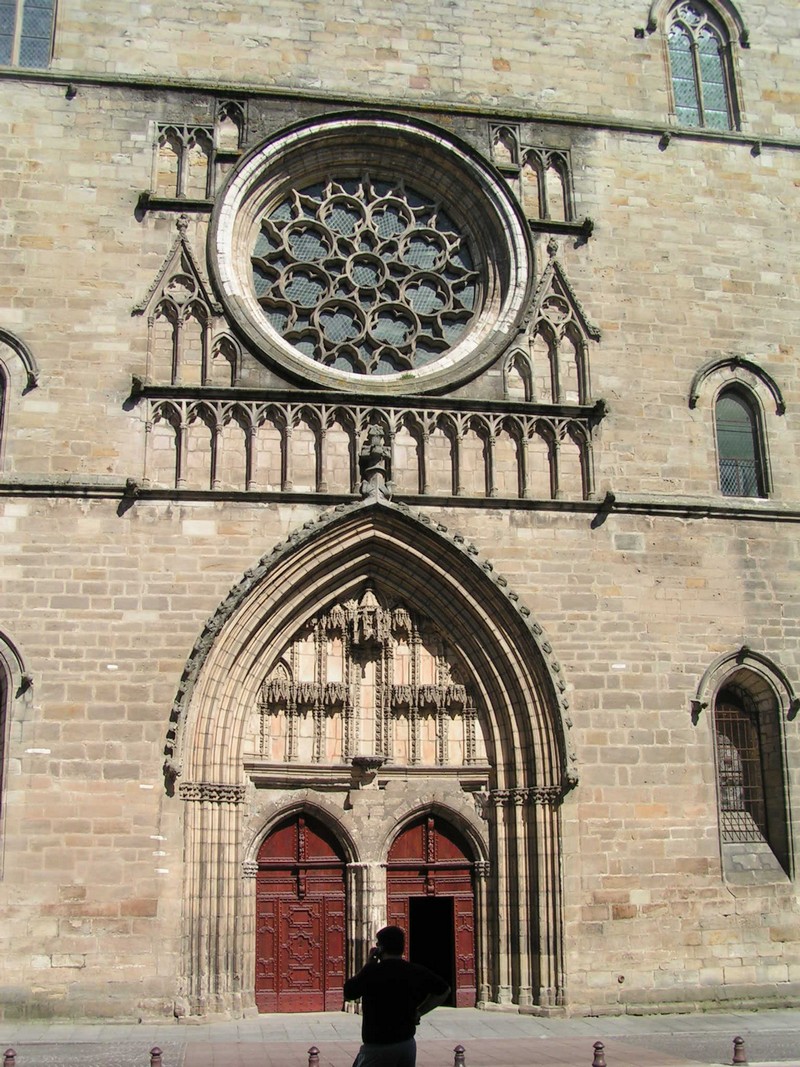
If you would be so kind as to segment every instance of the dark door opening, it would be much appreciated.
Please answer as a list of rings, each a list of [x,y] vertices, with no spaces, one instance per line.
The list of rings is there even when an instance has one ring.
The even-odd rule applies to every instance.
[[[446,1004],[454,1007],[456,986],[455,973],[454,917],[453,897],[409,897],[408,958],[413,962],[423,965],[449,983],[451,992]]]

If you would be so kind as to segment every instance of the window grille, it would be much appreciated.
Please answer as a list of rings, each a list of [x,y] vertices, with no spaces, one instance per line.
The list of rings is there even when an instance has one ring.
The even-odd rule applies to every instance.
[[[758,723],[744,712],[737,703],[718,702],[715,715],[717,738],[717,769],[722,841],[727,842],[759,842],[767,839],[767,827],[760,737]]]
[[[730,45],[724,30],[705,5],[694,0],[685,0],[673,9],[667,35],[670,69],[677,117],[682,125],[727,130],[735,127],[734,103],[730,73]]]
[[[48,67],[52,53],[55,0],[0,0],[0,64],[35,69]]]
[[[716,406],[716,429],[718,452],[720,489],[725,496],[756,497],[765,496],[763,469],[756,412],[748,399],[740,393],[728,391],[719,396]]]

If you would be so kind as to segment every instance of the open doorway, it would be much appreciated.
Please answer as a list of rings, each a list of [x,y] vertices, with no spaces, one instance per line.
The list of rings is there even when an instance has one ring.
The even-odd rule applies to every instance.
[[[451,991],[449,998],[445,1003],[449,1006],[455,1006],[456,977],[455,973],[454,918],[453,897],[409,897],[409,908],[408,956],[410,961],[424,966],[448,982]]]
[[[389,849],[387,867],[387,917],[390,924],[398,925],[406,931],[409,959],[423,964],[449,982],[453,995],[450,1003],[457,1007],[474,1007],[476,1002],[475,897],[472,880],[473,862],[468,845],[458,830],[441,817],[428,813],[406,825],[396,836]]]

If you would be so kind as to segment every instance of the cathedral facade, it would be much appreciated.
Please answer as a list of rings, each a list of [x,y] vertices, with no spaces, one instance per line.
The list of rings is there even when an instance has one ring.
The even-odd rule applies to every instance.
[[[800,17],[793,0],[571,0],[555,5],[444,3],[202,3],[166,11],[125,0],[13,0],[0,27],[0,81],[4,118],[0,335],[0,917],[0,1014],[7,1019],[194,1016],[342,1010],[342,986],[387,921],[407,929],[409,954],[450,981],[453,1005],[549,1015],[794,1004],[800,989],[800,741],[798,247]]]

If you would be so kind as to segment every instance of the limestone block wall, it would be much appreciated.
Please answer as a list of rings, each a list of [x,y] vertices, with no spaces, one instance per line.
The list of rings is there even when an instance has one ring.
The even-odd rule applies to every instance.
[[[534,5],[516,2],[487,5],[471,2],[422,4],[416,0],[389,5],[346,3],[335,9],[279,2],[267,11],[251,0],[163,11],[123,1],[104,5],[101,19],[92,0],[72,0],[59,6],[54,69],[65,74],[84,72],[102,76],[192,80],[267,87],[427,105],[430,101],[578,115],[596,114],[660,124],[669,123],[669,101],[662,32],[635,34],[648,26],[649,0],[601,1],[588,6],[579,0]],[[797,36],[783,32],[795,13],[790,0],[772,4],[754,1],[739,5],[750,36],[750,48],[736,50],[737,75],[741,82],[745,129],[793,136],[798,96]]]
[[[569,1010],[618,1010],[625,1004],[652,1006],[735,996],[782,1002],[797,989],[800,928],[796,887],[787,877],[767,887],[733,887],[723,882],[717,837],[712,743],[708,716],[693,724],[689,706],[703,671],[721,652],[747,645],[765,652],[792,678],[798,670],[797,624],[792,582],[798,563],[793,525],[614,516],[592,531],[585,516],[435,509],[430,517],[468,535],[544,627],[569,684],[579,780],[562,809]],[[118,516],[115,502],[4,500],[3,621],[23,655],[34,684],[11,720],[3,831],[4,869],[0,889],[4,1011],[8,1014],[104,1015],[168,1014],[172,1009],[180,958],[184,800],[166,795],[161,769],[170,708],[186,657],[202,626],[246,568],[316,512],[311,506],[140,503]],[[800,741],[795,720],[784,723],[791,815],[796,827]]]
[[[188,657],[209,618],[248,568],[326,509],[355,499],[347,440],[334,447],[324,490],[314,485],[312,433],[297,433],[302,476],[281,492],[280,467],[269,492],[211,486],[198,448],[191,491],[134,492],[144,479],[147,399],[131,391],[148,366],[147,300],[181,233],[204,278],[210,203],[236,162],[235,152],[216,160],[207,202],[156,204],[158,124],[213,127],[221,96],[239,101],[247,115],[246,150],[298,120],[352,107],[399,104],[492,159],[492,131],[500,119],[530,143],[569,153],[575,226],[535,232],[536,282],[555,257],[593,329],[588,340],[590,402],[606,402],[591,430],[592,487],[575,476],[552,502],[543,463],[536,491],[521,503],[503,452],[498,499],[461,501],[449,490],[445,452],[434,454],[431,494],[420,493],[409,461],[396,494],[471,544],[543,628],[566,681],[579,781],[560,808],[566,1010],[615,1011],[710,1001],[786,1002],[800,990],[800,929],[793,843],[790,872],[765,885],[726,882],[721,864],[711,722],[707,709],[692,717],[691,703],[711,663],[746,646],[764,656],[798,689],[798,479],[797,152],[798,40],[794,3],[741,2],[751,46],[736,51],[744,136],[661,135],[672,128],[662,37],[645,31],[648,2],[539,5],[363,5],[219,4],[163,11],[141,5],[62,0],[50,72],[4,71],[0,83],[0,329],[16,336],[36,362],[35,384],[0,334],[4,397],[0,423],[0,656],[10,641],[26,680],[10,694],[0,831],[0,1013],[33,1016],[169,1015],[184,995],[186,802],[167,788],[162,771],[172,706]],[[713,417],[714,394],[732,380],[751,386],[761,408],[771,481],[769,499],[731,500],[720,495]],[[796,841],[800,800],[798,719],[785,715],[782,725],[790,841]],[[490,406],[505,396],[500,362],[455,390],[454,403]],[[245,348],[240,387],[302,392]],[[253,834],[267,802],[251,788],[246,815]],[[477,447],[463,459],[475,487],[484,461]],[[699,370],[720,359],[727,361],[690,395]],[[780,412],[765,380],[780,388]]]
[[[796,251],[792,223],[798,152],[772,147],[753,157],[748,145],[676,139],[663,149],[652,135],[525,123],[525,137],[571,151],[576,217],[593,219],[596,231],[588,241],[560,237],[559,259],[589,319],[602,330],[601,342],[589,341],[591,396],[608,402],[608,414],[594,432],[596,491],[718,497],[712,404],[724,375],[706,381],[693,408],[688,399],[696,371],[715,358],[736,356],[753,360],[778,383],[789,409],[797,401],[797,331],[793,297]],[[151,187],[156,122],[213,122],[214,99],[206,94],[84,87],[69,101],[60,85],[2,82],[9,141],[3,176],[7,225],[4,325],[31,346],[40,367],[39,385],[8,404],[4,472],[19,477],[57,476],[141,479],[144,473],[144,405],[129,401],[132,375],[144,375],[147,364],[147,317],[131,313],[148,295],[177,237],[175,211],[137,209],[140,193]],[[775,501],[792,501],[797,437],[793,419],[780,415],[764,386],[743,371],[738,375],[753,388],[761,403]],[[299,117],[305,106],[250,101],[254,135],[265,136]],[[442,112],[431,115],[490,156],[490,119],[456,120]],[[185,237],[205,271],[206,212],[192,212]],[[478,399],[502,396],[502,376],[498,367],[460,392]],[[254,357],[245,354],[243,384],[286,385]],[[537,277],[547,264],[547,234],[537,238]],[[36,142],[29,145],[19,133],[36,126]],[[349,477],[328,490],[349,493]]]

